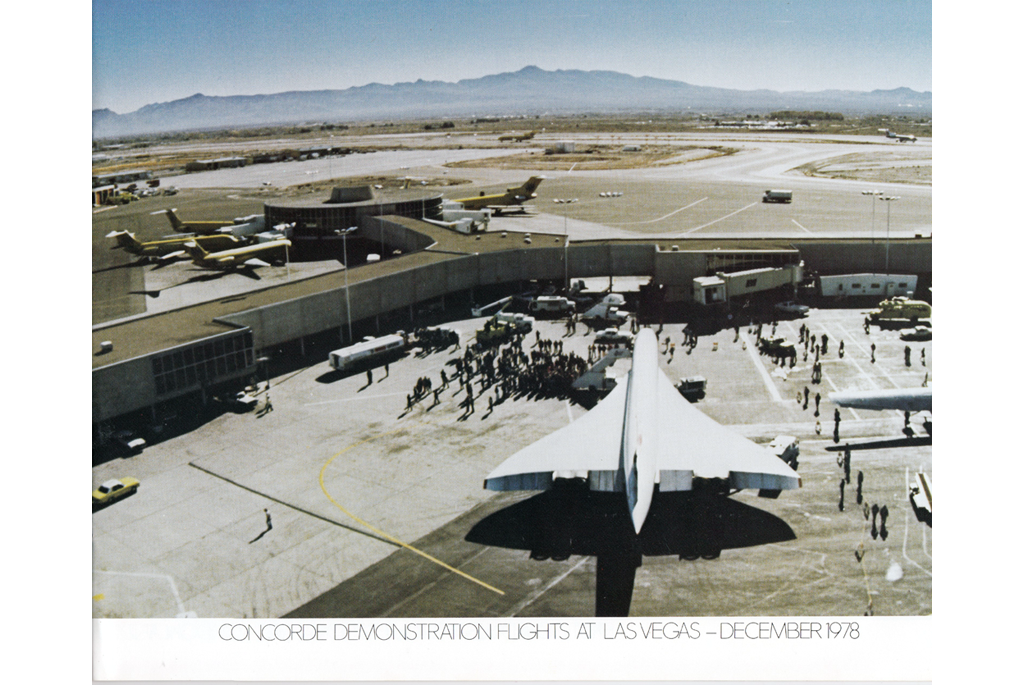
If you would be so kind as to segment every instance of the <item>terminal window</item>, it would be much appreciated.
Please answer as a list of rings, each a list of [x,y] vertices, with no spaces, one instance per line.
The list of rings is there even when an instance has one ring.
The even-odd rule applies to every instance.
[[[247,331],[241,335],[223,337],[157,356],[152,359],[152,364],[157,394],[161,395],[194,387],[198,384],[207,385],[217,382],[220,378],[254,366],[254,356],[251,333]]]

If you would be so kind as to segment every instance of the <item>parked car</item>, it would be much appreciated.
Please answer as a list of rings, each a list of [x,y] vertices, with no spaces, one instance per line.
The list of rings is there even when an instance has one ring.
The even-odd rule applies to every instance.
[[[900,330],[899,336],[901,340],[908,341],[928,341],[932,339],[932,331],[929,326],[919,325],[912,328],[904,329]]]
[[[114,438],[117,443],[128,452],[132,454],[137,454],[142,452],[146,445],[146,441],[131,430],[126,429],[118,431],[114,434]]]
[[[608,328],[598,332],[595,336],[594,340],[596,344],[614,345],[627,345],[631,343],[634,337],[631,334],[620,331],[615,328]]]
[[[92,494],[92,501],[94,505],[110,503],[134,493],[139,489],[140,482],[134,478],[130,477],[126,477],[119,479],[111,479],[101,484]]]
[[[774,305],[774,308],[778,311],[785,314],[800,316],[806,316],[810,308],[806,305],[800,304],[793,301],[785,301]]]
[[[237,413],[245,413],[255,408],[259,401],[256,397],[244,391],[240,391],[235,393],[215,398],[230,410]]]

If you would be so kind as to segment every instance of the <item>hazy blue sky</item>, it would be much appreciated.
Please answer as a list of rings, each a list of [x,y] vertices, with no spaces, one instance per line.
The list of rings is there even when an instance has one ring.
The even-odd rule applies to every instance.
[[[727,88],[788,90],[932,88],[932,14],[929,0],[723,0],[623,2],[619,0],[93,0],[93,106],[126,113],[147,104],[183,98],[199,92],[208,95],[272,93],[290,90],[342,89],[374,82],[393,83],[418,79],[452,81],[517,70],[530,64],[546,69],[609,70]]]

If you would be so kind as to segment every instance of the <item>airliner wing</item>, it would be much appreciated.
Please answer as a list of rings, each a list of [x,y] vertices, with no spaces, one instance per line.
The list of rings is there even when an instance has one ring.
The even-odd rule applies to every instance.
[[[271,265],[268,262],[261,260],[258,258],[251,258],[242,263],[246,266],[255,267],[266,267]]]
[[[739,489],[792,489],[800,486],[800,479],[796,472],[772,453],[715,421],[694,407],[680,395],[664,372],[659,370],[657,385],[658,439],[657,467],[660,471],[660,491],[690,490],[693,477],[728,479],[731,487]]]
[[[626,399],[626,383],[620,383],[608,396],[582,417],[514,454],[492,471],[485,480],[485,488],[492,490],[543,490],[551,487],[553,472],[613,472],[604,479],[610,483],[619,467]]]

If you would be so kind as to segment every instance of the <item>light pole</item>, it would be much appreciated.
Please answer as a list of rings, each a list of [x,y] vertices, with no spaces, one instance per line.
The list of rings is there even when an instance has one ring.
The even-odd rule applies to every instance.
[[[887,202],[887,215],[886,238],[885,263],[885,270],[887,277],[889,274],[889,236],[891,207],[891,202],[899,200],[900,196],[883,196],[878,199]]]
[[[871,241],[873,245],[874,239],[875,211],[875,197],[882,195],[882,191],[876,190],[866,190],[862,191],[862,195],[868,196],[872,196],[872,212],[871,235]]]
[[[564,228],[563,261],[564,263],[565,277],[564,287],[567,294],[569,289],[568,282],[568,272],[567,251],[569,239],[568,240],[567,223],[567,213],[568,209],[566,205],[563,210]],[[565,205],[577,202],[579,198],[556,200],[556,202],[560,202]]]
[[[266,382],[266,390],[269,390],[270,385],[269,376],[269,363],[270,359],[266,356],[262,356],[257,358],[255,362],[260,363],[264,366]]]
[[[358,225],[344,229],[339,229],[335,230],[335,234],[342,236],[343,240],[343,255],[345,270],[345,284],[346,310],[348,326],[348,341],[351,345],[353,339],[352,334],[351,311],[350,305],[347,254],[347,235],[358,229]]]

